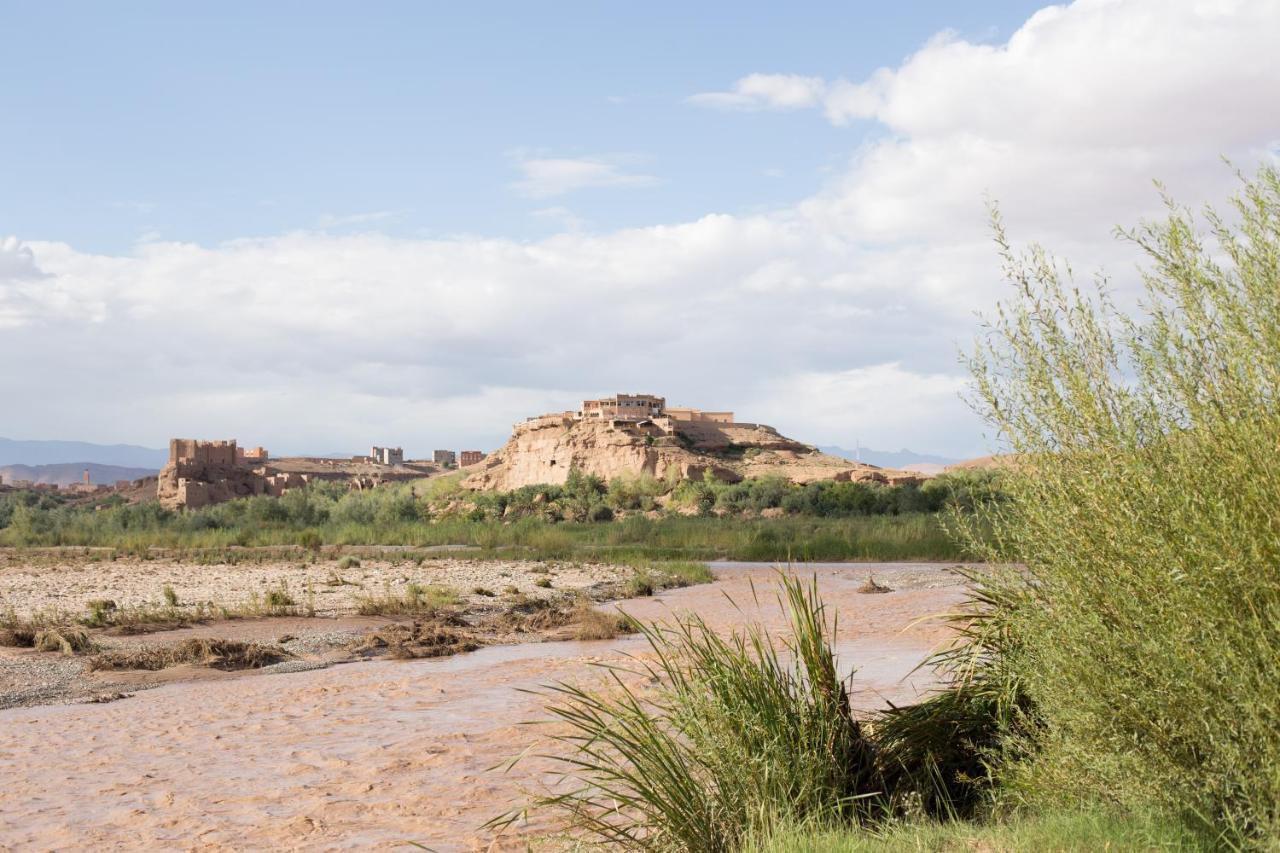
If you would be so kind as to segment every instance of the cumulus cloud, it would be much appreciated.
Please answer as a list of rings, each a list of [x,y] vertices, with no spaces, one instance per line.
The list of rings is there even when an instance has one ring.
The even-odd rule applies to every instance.
[[[897,361],[844,370],[821,372],[803,372],[767,383],[753,402],[752,411],[785,432],[806,435],[809,442],[821,444],[847,442],[856,439],[864,445],[882,449],[933,447],[947,443],[937,435],[941,423],[956,434],[971,435],[981,430],[977,418],[960,399],[966,380],[953,374],[914,372]]]
[[[754,73],[739,79],[730,90],[695,94],[688,99],[691,103],[722,109],[754,110],[761,109],[794,109],[812,107],[822,102],[826,91],[826,84],[821,78],[787,74],[774,74]]]
[[[368,226],[397,219],[402,215],[403,211],[383,210],[341,215],[333,214],[322,215],[317,222],[318,228],[325,229],[352,226]]]
[[[730,90],[760,106],[823,109],[835,121],[870,120],[888,131],[852,148],[847,168],[812,198],[757,216],[706,215],[693,221],[601,233],[565,232],[533,242],[496,239],[409,240],[366,234],[300,233],[208,246],[154,240],[122,256],[93,255],[56,242],[5,243],[0,253],[0,358],[30,369],[0,372],[0,399],[41,402],[6,408],[6,430],[15,434],[161,442],[171,434],[231,435],[287,449],[333,450],[391,441],[410,448],[499,443],[511,422],[531,412],[568,407],[580,396],[618,390],[652,390],[682,404],[731,409],[809,442],[897,446],[958,456],[985,452],[980,428],[955,394],[963,382],[955,354],[976,332],[975,315],[1005,293],[985,225],[984,197],[999,199],[1016,240],[1040,239],[1087,271],[1102,264],[1123,288],[1132,284],[1135,253],[1112,238],[1112,228],[1161,211],[1151,180],[1161,178],[1184,203],[1223,199],[1235,186],[1222,154],[1247,171],[1275,154],[1280,114],[1268,108],[1280,83],[1269,35],[1280,30],[1277,4],[1148,0],[1082,0],[1033,15],[1004,45],[975,44],[943,34],[903,62],[860,81],[764,80]],[[544,198],[591,186],[636,186],[653,181],[614,160],[558,160],[519,156],[525,193]],[[543,218],[568,222],[566,210],[547,207]]]
[[[658,182],[655,176],[626,172],[620,163],[604,158],[563,158],[535,157],[519,155],[516,164],[524,177],[512,185],[519,193],[532,198],[547,198],[589,188],[634,188],[650,186]]]
[[[39,283],[48,276],[38,267],[32,248],[11,236],[0,240],[0,329],[17,327],[26,324],[41,308],[42,298],[47,297],[47,292],[41,289]]]

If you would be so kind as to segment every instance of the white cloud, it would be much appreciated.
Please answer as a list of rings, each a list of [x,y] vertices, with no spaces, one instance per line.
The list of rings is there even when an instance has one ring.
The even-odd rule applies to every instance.
[[[866,118],[886,130],[851,152],[849,166],[820,193],[788,207],[755,216],[707,215],[689,222],[598,233],[573,232],[566,210],[547,206],[541,215],[570,229],[534,242],[468,237],[410,240],[367,234],[299,233],[211,246],[155,241],[116,257],[89,254],[55,242],[5,243],[0,251],[0,359],[26,369],[0,372],[7,433],[162,443],[170,434],[227,435],[301,449],[359,448],[376,440],[413,446],[494,444],[522,414],[572,405],[577,396],[619,390],[651,390],[685,404],[734,409],[805,441],[975,455],[984,450],[978,428],[954,393],[963,379],[954,356],[976,331],[974,315],[1004,293],[984,218],[984,195],[1000,200],[1015,239],[1041,239],[1087,274],[1102,263],[1128,287],[1137,255],[1112,237],[1112,228],[1161,211],[1151,180],[1159,177],[1185,204],[1221,200],[1236,183],[1221,154],[1245,170],[1276,155],[1280,113],[1269,108],[1280,85],[1270,37],[1280,29],[1280,4],[1149,0],[1085,0],[1037,14],[1005,44],[985,45],[939,36],[899,66],[862,81],[733,87],[761,105],[822,108],[836,121]],[[559,160],[517,154],[527,194],[548,197],[590,186],[636,186],[654,179],[630,173],[622,159]]]
[[[899,362],[892,362],[840,371],[805,372],[768,382],[751,407],[759,416],[786,432],[805,435],[807,442],[821,444],[859,441],[862,445],[887,450],[927,447],[948,451],[954,448],[962,454],[972,452],[972,435],[980,429],[979,421],[959,398],[966,379],[954,374],[919,373],[904,368]],[[942,423],[959,441],[938,433]]]
[[[355,225],[371,225],[377,223],[390,221],[398,218],[403,215],[404,211],[385,210],[342,215],[330,214],[323,214],[317,221],[317,227],[323,229],[336,228]]]
[[[578,216],[569,208],[562,206],[551,206],[549,207],[536,209],[530,212],[530,216],[552,223],[563,231],[570,232],[581,232],[587,224],[586,220]]]
[[[658,182],[654,176],[626,172],[621,164],[609,158],[561,158],[533,157],[519,154],[516,163],[524,177],[512,185],[520,193],[532,198],[547,198],[589,188],[636,188],[650,186]]]
[[[701,93],[691,96],[688,100],[695,104],[717,108],[742,110],[775,109],[785,110],[811,107],[821,103],[826,91],[826,84],[821,78],[787,74],[772,74],[754,73],[739,79],[729,91]]]
[[[33,317],[46,310],[51,294],[44,280],[50,277],[37,266],[33,249],[13,236],[0,239],[0,329],[17,328],[28,324]]]

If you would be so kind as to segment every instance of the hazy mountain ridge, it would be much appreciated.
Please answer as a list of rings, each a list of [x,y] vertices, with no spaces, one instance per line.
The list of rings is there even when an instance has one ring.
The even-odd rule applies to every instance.
[[[85,469],[89,470],[91,483],[99,485],[112,485],[119,480],[134,480],[156,474],[156,469],[107,465],[90,462],[75,462],[41,465],[14,465],[0,466],[0,475],[5,485],[11,485],[16,481],[29,480],[35,483],[55,484],[61,486],[81,483]]]
[[[75,441],[43,440],[17,440],[0,438],[0,466],[33,466],[75,464],[83,468],[85,464],[92,464],[137,469],[146,469],[145,473],[155,473],[166,463],[168,456],[167,449],[156,449],[124,444],[104,445]]]
[[[857,451],[835,446],[819,446],[818,450],[831,455],[880,467],[936,473],[945,467],[959,463],[964,460],[932,454],[918,453],[905,448],[897,451],[884,451],[867,448],[861,448]]]

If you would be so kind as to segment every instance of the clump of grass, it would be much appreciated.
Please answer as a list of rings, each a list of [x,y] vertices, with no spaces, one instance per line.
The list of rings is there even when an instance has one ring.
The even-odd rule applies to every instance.
[[[569,618],[573,628],[573,638],[580,641],[588,641],[612,639],[621,635],[635,633],[639,630],[638,622],[625,614],[604,612],[592,606],[591,602],[584,598],[580,598],[570,612]]]
[[[291,613],[296,604],[295,600],[283,584],[281,586],[267,591],[262,598],[262,607],[269,615],[283,615]]]
[[[651,576],[647,573],[638,572],[628,580],[624,586],[624,596],[629,598],[653,596],[655,590],[655,585]]]
[[[482,586],[477,586],[472,589],[472,594],[483,597],[494,597],[497,595],[491,590]]]
[[[548,589],[552,588],[553,584],[550,578],[542,577],[534,581],[534,586],[540,588]]]
[[[460,631],[454,626],[442,620],[424,622],[415,620],[411,625],[394,624],[386,626],[357,640],[351,647],[354,652],[364,655],[384,655],[399,659],[411,659],[447,656],[480,648],[474,637]]]
[[[291,657],[287,651],[275,646],[221,639],[191,638],[175,644],[144,646],[138,649],[105,652],[89,659],[88,666],[91,671],[106,670],[137,670],[156,671],[175,666],[187,664],[226,670],[261,668]]]
[[[179,598],[176,592],[171,585],[165,585],[162,589],[162,597],[167,607],[174,608],[179,607]]]
[[[856,591],[860,594],[883,594],[893,592],[892,588],[878,583],[872,573],[868,578]]]
[[[85,630],[77,628],[48,628],[37,631],[34,635],[31,646],[38,651],[53,652],[59,652],[65,655],[74,655],[94,651],[97,647]]]
[[[596,609],[590,599],[581,594],[570,598],[549,599],[520,596],[509,603],[497,623],[503,628],[521,633],[551,631],[569,628],[569,636],[579,640],[609,639],[622,634],[634,633],[638,628],[634,620],[624,614],[607,612]]]
[[[345,571],[361,567],[361,561],[353,555],[345,555],[338,561],[337,568],[340,571]]]
[[[84,624],[90,627],[101,627],[112,623],[119,608],[114,600],[108,599],[95,599],[87,601],[86,606],[88,613],[84,620]]]
[[[460,597],[454,589],[441,585],[431,585],[425,586],[415,583],[409,583],[402,594],[393,593],[389,585],[385,587],[382,595],[361,597],[357,599],[357,612],[361,615],[430,615],[444,609],[456,606],[460,601]]]
[[[561,683],[552,689],[551,714],[568,728],[555,738],[566,750],[552,757],[568,791],[537,798],[533,806],[558,811],[593,840],[631,850],[731,851],[753,835],[765,835],[776,820],[856,822],[875,812],[881,785],[870,744],[850,712],[845,683],[838,675],[830,640],[835,630],[812,585],[784,576],[782,594],[791,617],[791,634],[779,649],[759,627],[721,638],[696,616],[682,617],[674,627],[642,627],[655,659],[632,674],[658,686],[641,694],[629,678],[616,673],[609,688],[589,689]]]
[[[707,564],[694,561],[649,561],[636,564],[634,575],[624,584],[623,591],[625,597],[648,597],[663,589],[678,588],[711,581],[713,577]]]

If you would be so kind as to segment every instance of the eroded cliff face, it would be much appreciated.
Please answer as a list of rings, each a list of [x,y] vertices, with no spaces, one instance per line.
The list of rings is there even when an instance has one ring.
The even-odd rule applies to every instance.
[[[823,479],[874,479],[897,483],[902,472],[889,472],[823,454],[762,424],[680,424],[671,432],[653,426],[547,416],[517,425],[510,440],[462,483],[472,489],[506,491],[530,485],[564,483],[573,468],[608,481],[619,476],[649,475],[661,479],[669,477],[701,478],[708,469],[721,480],[733,482],[745,477],[778,476],[800,483]]]

